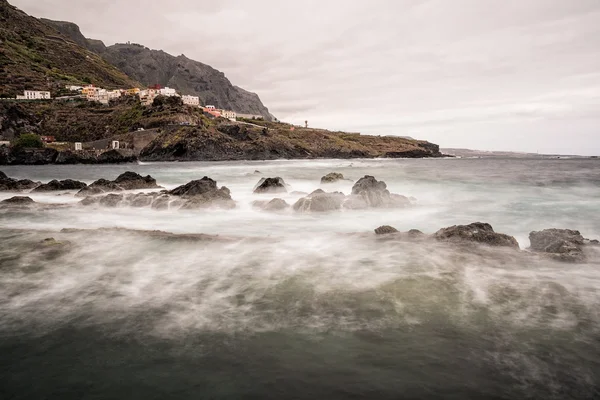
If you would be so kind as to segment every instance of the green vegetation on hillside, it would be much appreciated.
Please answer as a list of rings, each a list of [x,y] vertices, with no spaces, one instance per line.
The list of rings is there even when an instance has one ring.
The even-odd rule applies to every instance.
[[[96,54],[80,46],[61,34],[57,30],[41,21],[24,13],[11,5],[5,0],[0,0],[0,40],[2,44],[0,48],[0,97],[13,97],[17,94],[22,94],[23,90],[49,90],[54,94],[66,84],[80,84],[91,83],[108,88],[139,86],[140,85]]]

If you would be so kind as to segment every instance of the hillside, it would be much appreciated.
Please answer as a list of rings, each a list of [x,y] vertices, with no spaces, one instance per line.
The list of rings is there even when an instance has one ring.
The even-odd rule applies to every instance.
[[[78,84],[89,82],[109,88],[140,86],[137,82],[107,62],[97,54],[86,49],[42,21],[28,15],[9,4],[6,0],[0,0],[0,96],[12,97],[26,89],[49,90],[56,93],[65,83]]]
[[[393,137],[367,136],[315,129],[296,128],[292,131],[289,124],[263,122],[264,127],[234,123],[227,121],[205,121],[200,127],[182,127],[174,131],[165,131],[141,151],[140,158],[149,161],[183,161],[202,160],[206,161],[227,160],[301,159],[312,158],[375,158],[379,157],[394,158],[442,157],[438,146],[428,142]]]
[[[81,32],[78,26],[70,22],[43,20],[78,44],[99,54],[107,61],[132,78],[147,86],[158,84],[174,88],[180,93],[199,96],[202,104],[211,104],[219,108],[230,109],[239,113],[261,115],[270,121],[273,117],[262,103],[257,94],[249,92],[232,84],[223,73],[205,64],[190,59],[183,55],[175,57],[161,50],[152,50],[138,44],[117,44],[107,47],[101,41],[86,38]]]

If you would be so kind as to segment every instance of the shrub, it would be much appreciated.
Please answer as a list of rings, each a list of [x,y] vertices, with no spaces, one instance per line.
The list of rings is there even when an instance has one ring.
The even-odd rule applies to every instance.
[[[14,140],[13,145],[14,148],[43,148],[44,144],[39,135],[33,134],[23,134]]]

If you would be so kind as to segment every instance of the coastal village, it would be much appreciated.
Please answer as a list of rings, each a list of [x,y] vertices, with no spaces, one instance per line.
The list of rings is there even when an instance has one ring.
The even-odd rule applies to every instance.
[[[108,105],[111,100],[115,100],[123,96],[138,96],[142,105],[147,106],[151,106],[157,96],[174,97],[181,97],[183,104],[200,108],[205,112],[215,117],[220,117],[235,121],[239,118],[258,119],[263,117],[259,115],[247,114],[239,114],[231,110],[219,109],[212,105],[201,105],[199,96],[187,95],[181,95],[175,89],[158,85],[145,89],[136,88],[120,89],[111,90],[90,85],[84,86],[80,86],[68,85],[64,88],[75,94],[71,96],[64,96],[56,98],[56,100],[66,100],[76,98],[84,98],[91,102],[97,102],[103,104]],[[47,91],[25,90],[23,95],[17,95],[16,100],[25,100],[29,101],[42,100],[52,100],[51,93]]]

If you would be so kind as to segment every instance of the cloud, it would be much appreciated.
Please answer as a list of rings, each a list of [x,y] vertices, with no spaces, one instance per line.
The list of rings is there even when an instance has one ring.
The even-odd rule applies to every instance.
[[[220,2],[180,0],[165,7],[163,1],[56,0],[52,2],[33,0],[13,0],[14,4],[32,15],[77,22],[86,36],[102,39],[107,43],[133,41],[177,55],[182,54],[223,71],[234,84],[258,93],[263,101],[278,118],[298,124],[308,119],[312,126],[386,134],[412,134],[447,146],[476,147],[487,149],[560,152],[566,145],[558,129],[569,128],[568,147],[585,154],[600,154],[600,140],[589,143],[589,138],[600,133],[600,99],[597,94],[600,87],[600,3],[596,0],[508,0],[501,2],[486,0],[419,0],[352,2],[339,0],[291,2],[264,0],[245,2],[226,0]],[[513,137],[519,131],[519,140],[503,141],[502,137]]]

